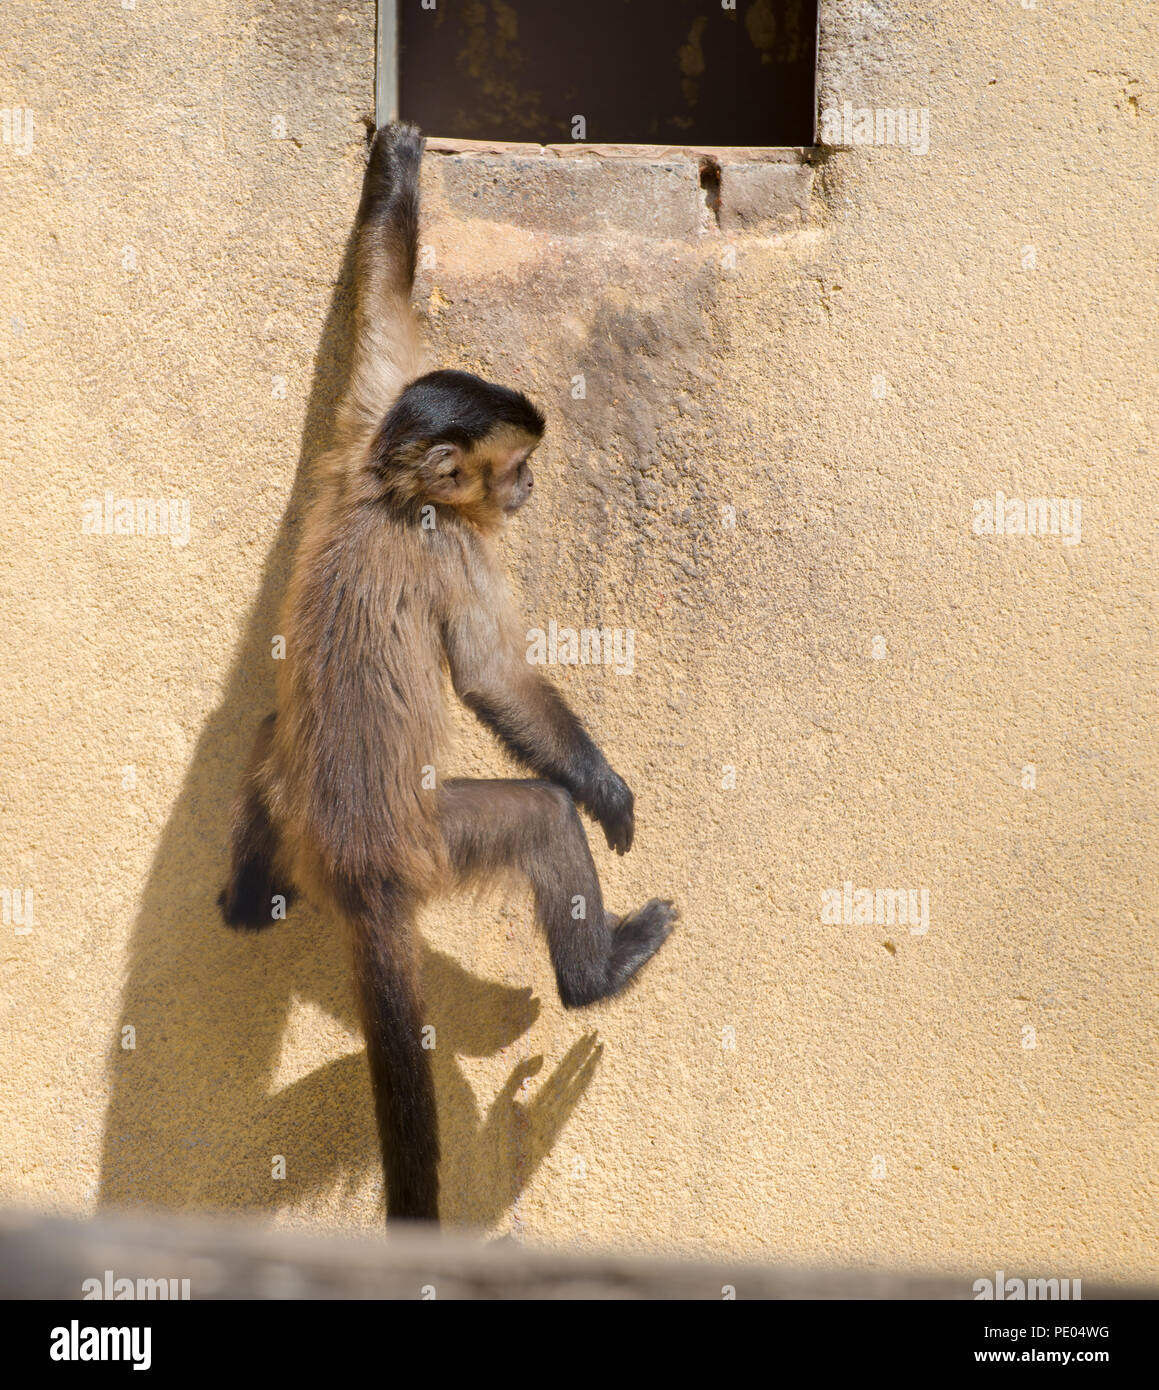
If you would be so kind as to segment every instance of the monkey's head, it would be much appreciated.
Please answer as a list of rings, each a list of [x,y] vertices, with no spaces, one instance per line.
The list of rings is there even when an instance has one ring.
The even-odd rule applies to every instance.
[[[394,504],[413,510],[428,504],[450,508],[483,531],[495,530],[527,501],[534,485],[528,458],[543,437],[545,417],[523,394],[461,371],[439,370],[415,379],[402,393],[384,419],[373,446],[370,463]]]

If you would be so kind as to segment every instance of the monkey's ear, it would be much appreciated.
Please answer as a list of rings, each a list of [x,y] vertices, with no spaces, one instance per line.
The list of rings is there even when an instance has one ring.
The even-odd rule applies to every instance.
[[[453,503],[461,499],[467,490],[467,482],[464,451],[458,446],[450,443],[440,443],[428,449],[419,468],[426,494],[431,500]]]

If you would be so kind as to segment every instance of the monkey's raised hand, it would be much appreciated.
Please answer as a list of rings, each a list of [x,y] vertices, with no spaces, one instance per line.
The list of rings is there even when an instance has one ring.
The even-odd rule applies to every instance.
[[[630,849],[634,838],[634,795],[624,780],[609,767],[606,774],[597,785],[596,790],[584,806],[601,826],[604,831],[609,848],[622,856]]]
[[[382,219],[389,217],[391,197],[405,198],[415,203],[413,214],[408,210],[407,221],[417,220],[418,173],[425,145],[425,138],[417,127],[406,123],[396,122],[379,127],[372,141],[364,184],[361,216]]]

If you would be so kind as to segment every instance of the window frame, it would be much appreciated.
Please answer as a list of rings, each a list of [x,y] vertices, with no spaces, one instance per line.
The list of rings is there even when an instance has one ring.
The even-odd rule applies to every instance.
[[[605,157],[619,154],[640,159],[671,158],[674,151],[681,150],[693,155],[710,154],[718,163],[739,162],[785,162],[786,151],[798,151],[807,163],[818,153],[818,98],[821,55],[821,18],[825,0],[818,0],[812,87],[812,144],[800,146],[683,146],[647,144],[588,144],[582,141],[544,146],[512,142],[459,140],[450,135],[434,137],[432,142],[465,153],[477,148],[480,152],[522,154],[532,150],[549,149],[557,153],[585,150]],[[375,87],[375,128],[398,118],[398,17],[397,0],[376,0]]]

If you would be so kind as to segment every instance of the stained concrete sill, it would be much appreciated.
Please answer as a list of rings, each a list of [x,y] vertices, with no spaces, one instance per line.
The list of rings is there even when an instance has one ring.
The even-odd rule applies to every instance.
[[[660,238],[697,236],[711,231],[768,233],[787,230],[808,222],[817,153],[807,147],[718,147],[566,144],[514,144],[428,138],[427,152],[442,157],[428,162],[449,208],[462,215],[507,222],[515,221],[532,230],[574,234],[617,229]]]
[[[426,144],[427,153],[526,156],[535,155],[559,159],[592,157],[641,159],[662,162],[678,158],[710,157],[724,163],[812,163],[816,152],[815,147],[779,147],[619,144],[568,142],[550,144],[480,141],[428,136]]]

